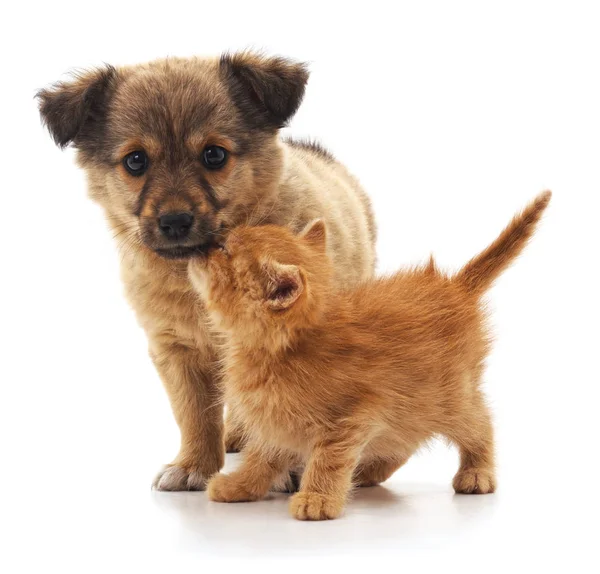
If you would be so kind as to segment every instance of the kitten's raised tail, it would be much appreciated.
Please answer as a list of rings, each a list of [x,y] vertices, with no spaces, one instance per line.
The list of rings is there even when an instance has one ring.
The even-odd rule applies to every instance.
[[[495,241],[482,252],[469,261],[454,278],[463,284],[470,291],[479,295],[489,288],[495,279],[510,265],[514,258],[518,256],[532,236],[544,210],[548,205],[552,195],[550,191],[545,191],[529,204],[521,213],[516,215]]]

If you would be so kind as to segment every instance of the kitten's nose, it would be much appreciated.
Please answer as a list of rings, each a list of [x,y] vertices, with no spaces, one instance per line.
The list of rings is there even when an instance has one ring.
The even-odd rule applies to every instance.
[[[175,240],[182,239],[188,236],[193,223],[194,218],[192,214],[184,212],[182,213],[169,213],[162,215],[158,218],[158,225],[163,235],[169,239]]]

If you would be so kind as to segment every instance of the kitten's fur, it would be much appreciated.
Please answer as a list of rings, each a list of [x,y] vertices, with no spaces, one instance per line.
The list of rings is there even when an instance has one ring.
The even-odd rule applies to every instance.
[[[202,294],[215,328],[224,334],[226,396],[248,431],[248,445],[240,468],[229,475],[216,474],[208,485],[209,497],[217,501],[252,501],[264,497],[274,479],[292,464],[306,464],[299,491],[291,500],[291,512],[296,518],[317,520],[337,517],[343,508],[352,484],[367,486],[383,482],[432,436],[443,435],[460,449],[460,467],[452,483],[457,493],[492,493],[496,487],[492,426],[480,385],[489,339],[480,298],[524,247],[552,195],[547,191],[521,212],[489,247],[451,277],[439,272],[432,260],[425,266],[367,282],[354,289],[332,295],[332,267],[326,253],[326,231],[321,220],[309,225],[298,237],[283,227],[239,228],[229,234],[224,249],[190,262],[189,271],[193,286]]]

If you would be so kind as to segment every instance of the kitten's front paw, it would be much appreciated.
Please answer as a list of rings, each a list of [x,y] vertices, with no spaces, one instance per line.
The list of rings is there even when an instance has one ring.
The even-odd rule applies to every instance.
[[[176,464],[171,464],[166,466],[155,478],[152,485],[156,490],[163,491],[200,491],[206,488],[207,477],[198,467],[187,467]]]
[[[456,493],[469,494],[484,494],[493,493],[496,488],[494,473],[488,469],[470,468],[458,472],[453,480],[453,487]]]
[[[341,513],[343,509],[343,500],[333,497],[311,492],[299,492],[292,497],[290,504],[290,512],[294,518],[301,520],[324,520],[337,518]]]
[[[235,478],[230,475],[218,473],[208,482],[207,493],[210,500],[218,502],[252,502],[262,498],[250,492]]]

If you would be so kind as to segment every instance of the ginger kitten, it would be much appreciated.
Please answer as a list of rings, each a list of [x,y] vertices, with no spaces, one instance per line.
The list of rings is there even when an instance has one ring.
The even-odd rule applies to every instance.
[[[460,467],[452,483],[457,493],[491,494],[496,488],[492,424],[480,387],[484,360],[490,348],[481,298],[497,277],[523,249],[550,200],[551,192],[545,192],[513,219],[496,240],[452,277],[439,272],[432,259],[428,265],[367,282],[340,293],[332,283],[333,270],[326,252],[326,228],[319,219],[296,236],[287,228],[273,226],[236,228],[228,236],[223,248],[190,262],[189,271],[193,287],[201,294],[215,329],[223,334],[225,397],[247,430],[248,442],[240,468],[231,474],[216,474],[207,485],[210,499],[225,502],[261,500],[275,479],[294,465],[306,465],[299,492],[291,498],[291,515],[305,521],[339,517],[353,485],[368,486],[384,481],[433,435],[443,435],[460,448]]]

